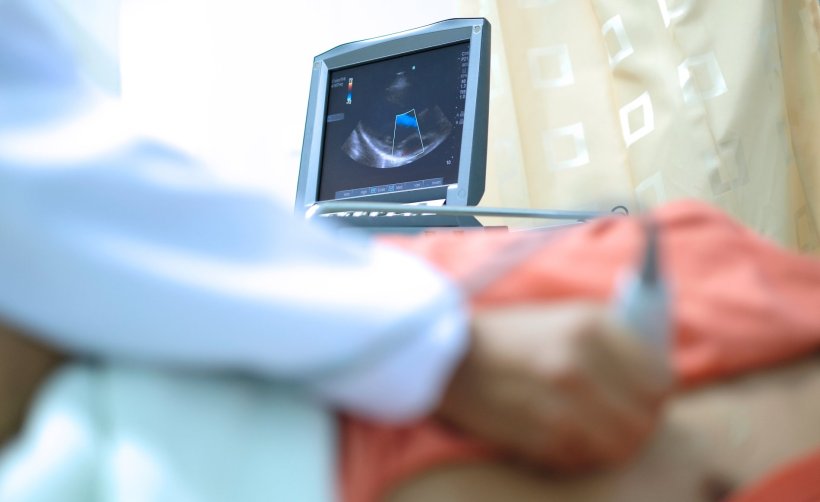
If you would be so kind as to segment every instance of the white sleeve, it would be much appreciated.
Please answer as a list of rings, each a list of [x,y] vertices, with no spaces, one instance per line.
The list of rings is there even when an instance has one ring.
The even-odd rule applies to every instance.
[[[238,369],[303,384],[335,406],[375,418],[396,420],[414,417],[430,409],[465,348],[467,319],[462,297],[455,287],[422,261],[370,240],[344,239],[295,219],[266,192],[220,184],[193,160],[161,144],[130,133],[117,104],[94,95],[53,27],[60,18],[48,9],[49,1],[0,0],[0,315],[69,350],[96,356],[168,363],[202,369]]]

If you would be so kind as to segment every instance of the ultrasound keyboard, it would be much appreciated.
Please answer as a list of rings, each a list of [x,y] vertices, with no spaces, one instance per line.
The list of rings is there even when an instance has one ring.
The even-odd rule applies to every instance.
[[[341,227],[361,229],[365,231],[384,233],[400,233],[419,232],[432,229],[479,228],[483,226],[475,217],[496,217],[533,218],[581,222],[608,214],[599,212],[473,207],[409,205],[390,203],[339,202],[335,201],[316,204],[306,211],[307,218],[315,218],[331,221]]]
[[[342,211],[340,212],[322,214],[320,217],[342,226],[389,232],[398,232],[417,231],[434,228],[477,227],[482,227],[481,223],[475,218],[471,216],[458,216],[429,213],[413,213],[389,211]]]

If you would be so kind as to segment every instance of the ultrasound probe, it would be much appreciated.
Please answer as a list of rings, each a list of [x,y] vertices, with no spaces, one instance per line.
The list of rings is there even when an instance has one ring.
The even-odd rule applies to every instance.
[[[655,224],[649,222],[644,224],[644,230],[646,241],[642,264],[638,268],[627,275],[616,294],[615,303],[616,313],[622,322],[661,355],[665,357],[669,354],[672,333],[671,324],[670,302],[668,288],[662,276],[659,260],[658,229]]]

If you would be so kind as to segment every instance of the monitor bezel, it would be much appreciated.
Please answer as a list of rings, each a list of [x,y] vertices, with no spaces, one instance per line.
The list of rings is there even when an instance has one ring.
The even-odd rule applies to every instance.
[[[470,51],[458,181],[454,184],[396,192],[346,198],[345,201],[364,202],[368,201],[410,203],[441,199],[446,200],[446,205],[469,206],[477,205],[483,195],[486,172],[486,162],[489,98],[490,24],[485,18],[461,18],[442,21],[425,26],[381,37],[343,44],[314,58],[296,197],[296,212],[302,214],[317,202],[321,172],[322,151],[329,85],[329,75],[333,71],[463,42],[470,42]]]

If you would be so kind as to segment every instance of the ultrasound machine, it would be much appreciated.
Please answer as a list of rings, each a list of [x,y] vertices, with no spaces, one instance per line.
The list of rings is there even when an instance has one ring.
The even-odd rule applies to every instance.
[[[602,215],[596,212],[562,211],[477,207],[485,187],[490,75],[490,23],[481,17],[447,20],[396,34],[341,45],[314,58],[296,199],[296,213],[308,218],[324,218],[344,227],[380,232],[412,232],[430,229],[482,227],[477,216],[540,218],[582,221]]]

